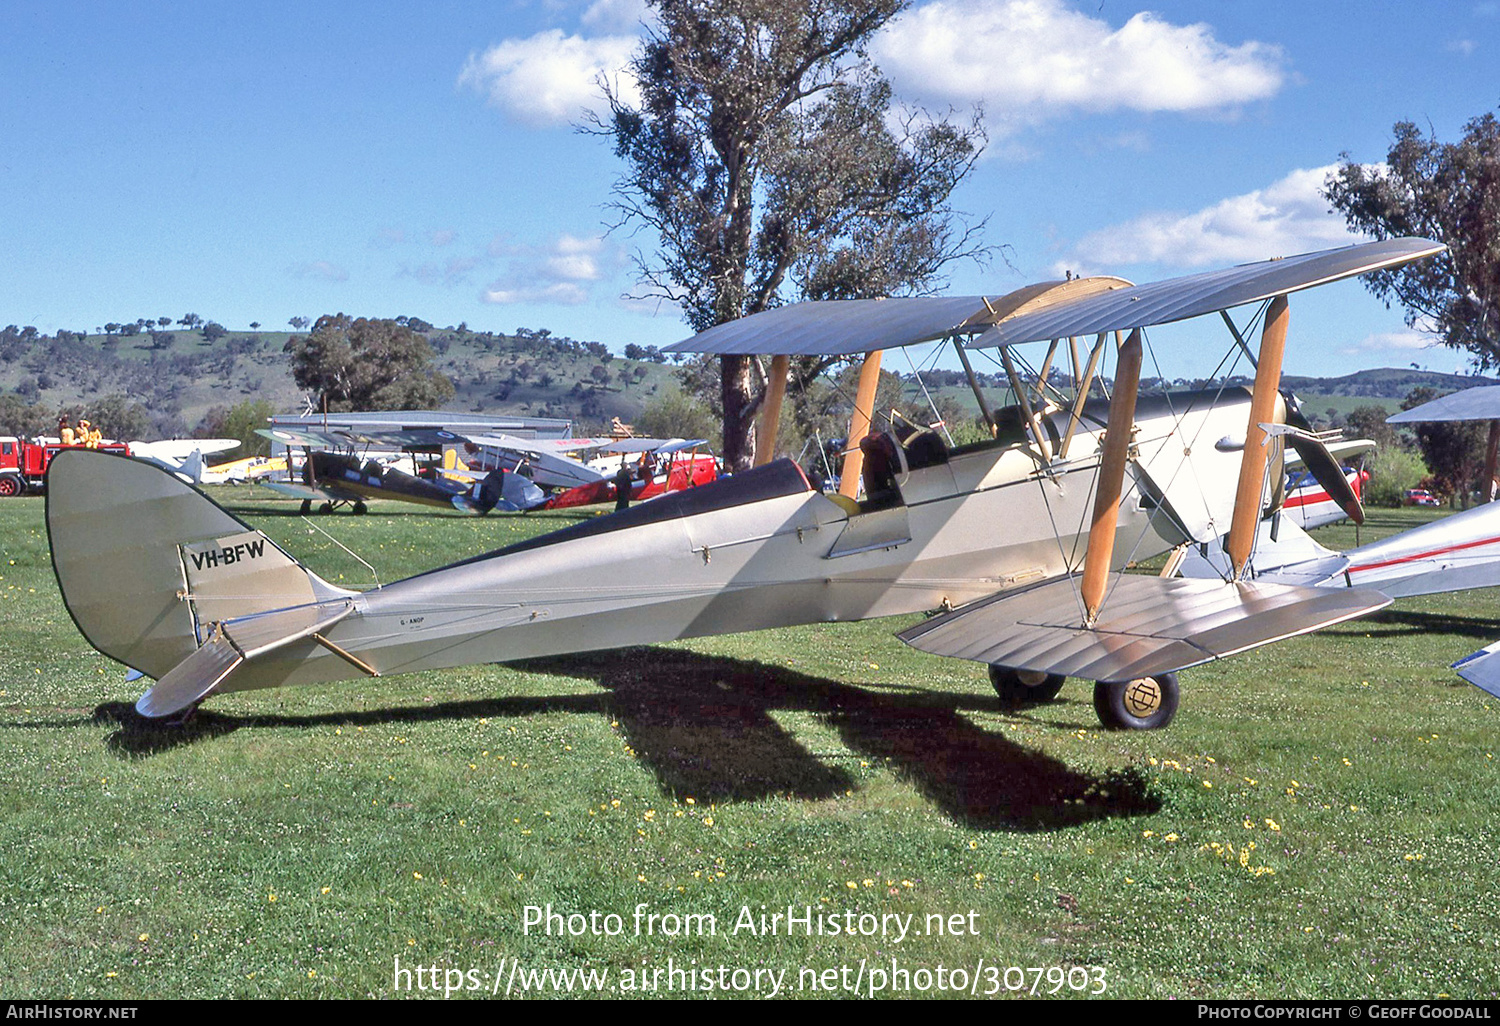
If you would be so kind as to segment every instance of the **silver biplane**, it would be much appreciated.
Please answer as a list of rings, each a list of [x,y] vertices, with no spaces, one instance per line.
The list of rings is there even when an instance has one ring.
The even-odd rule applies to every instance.
[[[704,352],[773,355],[763,424],[775,424],[790,356],[873,353],[887,348],[951,338],[965,364],[972,348],[997,348],[1018,404],[986,413],[994,439],[953,449],[928,431],[905,437],[867,432],[879,357],[867,357],[850,438],[864,438],[846,463],[841,497],[814,490],[796,464],[782,460],[363,593],[334,587],[203,495],[150,467],[92,452],[65,452],[53,462],[46,509],[55,571],[70,614],[93,647],[157,680],[136,705],[149,718],[183,713],[211,694],[453,667],[792,625],[943,610],[899,635],[918,650],[984,662],[1004,703],[1048,701],[1069,675],[1095,681],[1095,706],[1106,726],[1163,727],[1178,706],[1176,671],[1378,610],[1392,600],[1379,590],[1251,578],[1258,524],[1275,505],[1282,444],[1293,446],[1332,495],[1348,482],[1278,389],[1290,292],[1431,256],[1443,248],[1427,240],[1399,238],[1136,286],[1117,278],[1086,278],[1031,286],[1002,297],[946,297],[798,304],[718,326],[674,348]],[[1240,350],[1251,350],[1228,310],[1253,304],[1263,321],[1254,388],[1137,396],[1145,327],[1220,312]],[[1127,562],[1195,547],[1227,552],[1225,571],[1209,580],[1124,573]],[[1017,371],[1011,347],[1034,341],[1049,347],[1033,390]],[[1049,395],[1046,369],[1061,352],[1072,363],[1073,396]],[[1101,372],[1107,352],[1117,359],[1111,390]]]

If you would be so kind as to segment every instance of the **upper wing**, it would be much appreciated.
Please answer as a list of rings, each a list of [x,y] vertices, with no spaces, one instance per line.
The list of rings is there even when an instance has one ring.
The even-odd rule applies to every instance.
[[[476,445],[491,447],[515,452],[529,456],[553,455],[562,457],[581,450],[598,448],[609,444],[615,440],[609,437],[593,437],[558,439],[529,439],[501,434],[473,434],[466,436],[466,440]]]
[[[1441,251],[1446,247],[1426,239],[1406,238],[1361,244],[1245,265],[1137,286],[1117,277],[1092,277],[1031,285],[1003,296],[929,297],[809,302],[784,306],[712,327],[663,351],[721,354],[849,355],[914,344],[957,335],[978,336],[970,346],[1001,346],[1162,324],[1230,308],[1371,271],[1398,266]]]
[[[295,427],[278,425],[267,429],[257,429],[257,433],[285,445],[336,448],[376,447],[407,450],[418,449],[435,449],[464,442],[466,435],[439,427],[388,428],[338,427]]]
[[[997,324],[970,345],[977,347],[997,346],[1161,325],[1263,300],[1369,272],[1399,266],[1443,251],[1446,246],[1424,238],[1400,238],[1269,260],[1120,289],[1012,317]]]
[[[847,355],[909,345],[982,330],[1000,317],[1130,285],[1123,278],[1095,277],[1034,284],[1003,296],[920,297],[806,302],[776,308],[712,327],[688,340],[662,348],[666,352],[687,352],[721,354]]]

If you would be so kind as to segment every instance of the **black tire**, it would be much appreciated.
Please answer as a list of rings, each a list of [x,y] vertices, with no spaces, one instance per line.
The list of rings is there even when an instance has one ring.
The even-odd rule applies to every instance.
[[[333,502],[323,502],[318,508],[318,512],[321,514],[331,514],[334,509]]]
[[[1160,729],[1167,726],[1175,715],[1179,704],[1180,690],[1177,676],[1174,672],[1115,683],[1096,682],[1094,694],[1094,706],[1101,722],[1107,729],[1138,730]]]
[[[301,501],[300,512],[301,515],[308,515],[311,511],[312,507],[312,503],[310,499],[305,499]]]
[[[19,475],[15,474],[0,475],[0,498],[16,497],[22,495],[25,490],[25,482]]]
[[[1063,675],[1021,670],[995,664],[989,664],[989,675],[1003,708],[1015,709],[1047,703],[1055,699],[1065,680]]]
[[[361,501],[356,501],[351,508],[354,515],[363,515],[368,512],[368,508],[365,502]]]

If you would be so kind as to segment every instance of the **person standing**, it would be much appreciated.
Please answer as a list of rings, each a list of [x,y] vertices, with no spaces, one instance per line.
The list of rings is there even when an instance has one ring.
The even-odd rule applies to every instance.
[[[628,508],[632,495],[634,476],[629,466],[622,459],[620,467],[612,479],[616,489],[616,501],[615,512],[619,512]]]

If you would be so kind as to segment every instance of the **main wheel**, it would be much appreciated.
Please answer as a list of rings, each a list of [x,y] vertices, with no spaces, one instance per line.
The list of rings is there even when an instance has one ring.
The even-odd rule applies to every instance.
[[[305,499],[301,501],[300,512],[301,515],[308,515],[311,511],[312,507],[312,503],[310,499]]]
[[[367,513],[368,508],[365,502],[361,501],[356,501],[351,508],[354,515],[363,515]]]
[[[318,514],[331,514],[334,510],[333,502],[326,501],[318,507]]]
[[[1003,708],[1018,708],[1050,702],[1057,696],[1065,680],[1063,675],[1017,669],[990,663],[989,675]]]
[[[0,475],[0,497],[13,497],[21,495],[24,490],[24,482],[20,476],[15,474]]]
[[[1095,684],[1094,703],[1097,715],[1104,726],[1111,729],[1145,730],[1163,728],[1170,723],[1178,708],[1180,691],[1176,673],[1165,673],[1156,676],[1137,678],[1129,681],[1112,683],[1099,682]]]

